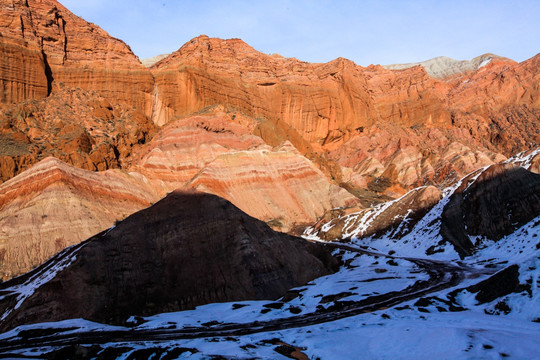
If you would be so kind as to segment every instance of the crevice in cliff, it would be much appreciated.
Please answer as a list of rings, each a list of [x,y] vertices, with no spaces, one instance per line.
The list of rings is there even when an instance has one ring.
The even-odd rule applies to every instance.
[[[42,55],[44,64],[44,68],[47,81],[47,96],[51,95],[52,89],[52,84],[54,80],[53,74],[50,66],[47,59],[47,56],[44,50],[42,48]]]
[[[152,73],[154,87],[152,95],[152,101],[151,120],[155,125],[160,126],[164,125],[172,118],[174,114],[174,110],[164,104],[161,97],[158,85],[155,78]]]

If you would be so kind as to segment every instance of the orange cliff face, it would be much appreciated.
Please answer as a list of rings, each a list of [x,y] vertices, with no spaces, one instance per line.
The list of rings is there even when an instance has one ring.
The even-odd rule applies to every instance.
[[[45,63],[41,46],[41,39],[32,31],[27,31],[32,28],[31,13],[30,9],[22,5],[22,1],[10,4],[6,1],[1,5],[0,26],[1,30],[0,43],[0,107],[5,104],[17,103],[27,99],[39,99],[48,95],[48,83],[46,74]]]
[[[39,100],[27,100],[0,113],[0,182],[5,181],[20,173],[33,164],[49,156],[53,156],[80,168],[91,170],[102,170],[125,167],[133,150],[148,141],[157,130],[148,117],[124,104],[112,103],[96,92],[59,86],[50,96]]]
[[[376,181],[388,182],[387,195],[397,196],[414,186],[426,184],[448,184],[478,167],[491,164],[517,152],[530,148],[539,141],[538,68],[535,58],[520,64],[504,58],[494,58],[488,65],[450,79],[436,79],[429,76],[421,65],[402,70],[388,70],[380,66],[361,67],[348,60],[340,58],[325,64],[311,64],[297,60],[262,54],[238,39],[224,40],[200,36],[187,43],[175,53],[155,64],[151,69],[156,81],[154,121],[159,124],[214,104],[224,104],[259,120],[257,134],[274,146],[279,144],[275,137],[289,140],[304,155],[311,159],[337,183],[344,183],[356,188],[363,188]]]
[[[362,128],[382,120],[411,125],[419,122],[448,123],[450,118],[443,108],[439,92],[433,89],[435,81],[419,68],[400,72],[392,72],[379,67],[364,69],[345,59],[341,58],[325,64],[312,64],[293,59],[271,56],[258,52],[239,39],[224,40],[200,36],[185,44],[180,50],[154,65],[151,70],[156,80],[158,104],[154,117],[156,123],[163,124],[175,116],[184,116],[206,106],[217,104],[226,104],[256,118],[261,117],[269,120],[283,122],[295,130],[318,151],[333,149],[356,134]]]
[[[505,59],[494,60],[458,83],[450,90],[448,97],[448,104],[452,109],[455,126],[468,129],[471,135],[486,147],[503,153],[507,156],[533,147],[540,143],[540,53],[532,58],[520,63]]]
[[[0,6],[0,17],[2,24],[2,36],[0,40],[0,81],[4,91],[0,96],[0,103],[10,104],[24,100],[42,98],[54,91],[54,86],[62,83],[68,86],[97,91],[108,100],[114,103],[122,103],[134,107],[147,116],[151,116],[153,84],[152,76],[125,43],[108,35],[104,30],[74,15],[56,0],[15,0]]]

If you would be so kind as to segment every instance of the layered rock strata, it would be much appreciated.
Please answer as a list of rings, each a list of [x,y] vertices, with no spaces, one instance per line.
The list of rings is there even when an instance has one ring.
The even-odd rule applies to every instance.
[[[331,208],[358,205],[358,200],[345,190],[331,183],[313,163],[303,156],[287,141],[276,147],[272,148],[259,137],[252,134],[258,125],[257,121],[238,113],[228,113],[220,106],[205,114],[192,116],[174,121],[164,126],[151,142],[141,148],[134,157],[130,171],[144,175],[145,180],[162,195],[179,187],[189,187],[212,193],[227,199],[251,216],[269,222],[275,230],[289,231],[313,222],[323,213]]]
[[[5,280],[28,271],[61,250],[113,225],[117,221],[151,204],[156,198],[151,189],[136,179],[118,170],[112,170],[96,173],[79,169],[68,165],[54,158],[47,158],[16,177],[0,185],[0,278]]]
[[[152,67],[156,83],[155,123],[161,124],[213,104],[224,104],[260,120],[259,135],[270,144],[278,133],[288,140],[304,155],[311,159],[327,174],[337,182],[355,188],[362,188],[375,181],[387,181],[391,186],[386,195],[397,196],[416,186],[425,184],[448,185],[478,167],[492,164],[538,143],[540,134],[539,121],[538,56],[519,64],[505,58],[487,57],[476,59],[477,67],[453,82],[441,81],[429,76],[421,66],[394,71],[378,66],[362,67],[342,58],[325,64],[314,64],[260,53],[238,39],[224,40],[199,36]]]
[[[0,17],[4,23],[1,50],[2,71],[0,75],[4,90],[9,93],[0,98],[3,103],[19,102],[23,100],[40,98],[52,93],[54,84],[62,83],[70,87],[99,91],[108,101],[123,103],[136,108],[146,116],[150,116],[152,108],[153,78],[125,43],[112,37],[99,27],[76,16],[55,0],[15,0],[0,6]]]

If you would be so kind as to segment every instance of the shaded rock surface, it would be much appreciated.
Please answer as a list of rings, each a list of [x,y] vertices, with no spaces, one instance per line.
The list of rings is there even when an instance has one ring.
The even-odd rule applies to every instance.
[[[475,244],[471,243],[470,236],[478,236],[492,240],[497,240],[511,233],[540,214],[540,175],[528,171],[513,164],[496,164],[482,171],[479,175],[474,174],[463,180],[462,184],[454,193],[445,207],[441,217],[441,234],[445,240],[451,242],[462,256],[471,254]],[[471,184],[470,180],[477,175],[476,179]]]
[[[272,231],[266,224],[243,213],[229,202],[214,195],[196,192],[176,192],[172,193],[151,207],[132,215],[111,230],[89,239],[75,254],[75,259],[52,279],[35,290],[2,324],[3,330],[27,323],[53,321],[70,318],[80,318],[109,323],[121,323],[132,315],[149,315],[163,312],[190,309],[198,305],[214,302],[253,299],[275,299],[285,294],[288,289],[334,271],[338,263],[323,246],[284,234]],[[26,280],[22,277],[3,284],[3,290],[9,289],[10,285]]]
[[[440,201],[442,194],[440,190],[433,186],[429,186],[411,190],[405,195],[398,199],[356,212],[345,214],[340,214],[333,219],[326,215],[334,213],[332,211],[326,214],[311,227],[306,231],[311,234],[315,234],[321,239],[330,241],[343,238],[378,236],[385,234],[392,239],[398,239],[405,234],[409,232],[416,223],[436,204]]]
[[[487,279],[467,288],[469,292],[476,293],[475,299],[480,303],[487,303],[513,292],[522,291],[522,286],[520,286],[519,278],[520,274],[519,269],[519,265],[511,265],[495,274]]]

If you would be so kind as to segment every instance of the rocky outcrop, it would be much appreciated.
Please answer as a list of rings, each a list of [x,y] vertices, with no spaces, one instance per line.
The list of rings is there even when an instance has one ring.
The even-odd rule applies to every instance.
[[[177,188],[197,188],[226,198],[248,214],[266,222],[277,231],[301,232],[306,224],[311,224],[326,211],[336,207],[354,206],[359,200],[345,190],[330,182],[320,170],[286,141],[281,147],[272,148],[252,133],[257,125],[256,121],[241,114],[228,113],[218,107],[211,112],[177,120],[164,126],[151,142],[135,147],[128,172],[119,170],[94,173],[72,167],[57,159],[47,158],[0,186],[0,245],[4,254],[0,264],[0,273],[4,279],[23,273],[63,248],[80,241],[134,212],[161,198]],[[113,154],[120,154],[122,141],[141,132],[144,127],[114,118],[114,123],[81,114],[81,121],[76,125],[64,125],[57,136],[53,127],[61,125],[60,118],[53,124],[42,123],[42,141],[53,154],[67,154],[67,161],[75,163],[74,159],[82,159],[88,163],[77,166],[94,168],[91,161],[100,141],[107,142],[106,131],[117,131]],[[39,123],[41,111],[36,113],[24,121]],[[69,130],[75,133],[79,129],[79,136],[65,142]],[[45,110],[60,113],[61,106],[56,104]],[[80,102],[92,101],[92,97],[81,97]],[[114,116],[115,109],[104,113]],[[15,158],[27,160],[27,154]],[[46,99],[47,105],[56,97]],[[73,95],[76,99],[80,94],[74,91]],[[20,169],[10,166],[11,171]]]
[[[154,88],[152,75],[122,41],[114,38],[98,27],[72,14],[56,0],[13,0],[0,5],[0,23],[2,30],[0,38],[0,111],[0,178],[0,182],[7,180],[47,156],[55,156],[78,167],[91,170],[101,170],[120,167],[134,145],[148,140],[154,126],[149,120],[151,116]]]
[[[49,97],[39,100],[28,100],[4,111],[0,116],[0,182],[9,179],[47,156],[54,156],[77,167],[89,170],[102,170],[125,167],[133,150],[150,140],[156,130],[154,124],[146,117],[125,105],[111,103],[96,92],[70,88],[66,86],[57,88]]]
[[[31,30],[33,25],[29,7],[23,5],[23,1],[5,2],[0,6],[0,27],[2,31],[0,38],[0,110],[4,104],[18,103],[28,99],[38,99],[47,96],[50,90],[47,75],[47,69],[41,45],[41,39]]]
[[[206,106],[224,104],[260,120],[260,136],[270,144],[277,133],[290,141],[303,155],[309,158],[338,183],[344,183],[353,188],[365,187],[381,177],[390,183],[387,195],[395,197],[416,186],[425,184],[448,185],[476,168],[503,160],[507,156],[529,148],[538,142],[538,68],[535,58],[520,64],[488,54],[457,66],[463,74],[452,81],[441,81],[429,76],[421,66],[392,71],[379,66],[362,67],[342,58],[323,64],[311,64],[292,59],[271,56],[257,52],[239,39],[223,40],[199,36],[151,68],[156,81],[154,122],[162,124],[177,116],[183,116]],[[377,165],[377,172],[357,172],[363,160]],[[452,143],[460,156],[450,156],[450,165],[445,150]]]
[[[9,94],[2,99],[4,103],[42,97],[51,93],[55,84],[62,83],[69,87],[98,91],[110,102],[126,104],[137,109],[146,116],[151,116],[153,83],[152,76],[140,62],[125,43],[112,37],[99,27],[74,15],[56,0],[14,0],[0,8],[0,18],[8,25],[2,37],[2,67],[1,80]],[[18,87],[15,92],[9,92],[12,87]]]
[[[410,231],[425,214],[442,199],[442,192],[432,185],[411,190],[405,195],[398,199],[356,212],[345,214],[336,214],[339,216],[324,216],[306,230],[306,235],[316,235],[319,239],[330,241],[355,237],[375,237],[385,235],[391,239],[399,239]]]
[[[78,243],[92,235],[113,225],[116,220],[120,220],[136,211],[148,206],[157,199],[152,190],[136,179],[118,170],[112,170],[96,173],[72,167],[54,158],[47,158],[16,177],[0,185],[0,278],[4,280],[25,273],[66,247]]]
[[[446,188],[443,192],[432,186],[413,189],[401,198],[351,213],[329,212],[304,232],[305,236],[326,240],[355,238],[357,242],[367,246],[373,241],[381,240],[392,249],[392,244],[396,247],[408,247],[408,252],[417,249],[424,249],[424,255],[432,255],[438,252],[444,252],[453,247],[458,255],[463,257],[471,255],[488,241],[497,241],[514,232],[540,215],[540,175],[527,170],[523,167],[532,168],[540,150],[536,149],[521,154],[502,163],[491,165],[473,172],[460,180],[454,186]]]
[[[198,114],[174,121],[162,127],[151,141],[138,149],[131,158],[130,171],[135,171],[145,176],[155,189],[161,191],[163,196],[168,192],[185,185],[205,167],[220,155],[233,152],[245,151],[268,147],[261,138],[252,134],[256,121],[240,114],[229,113],[222,107],[218,106],[203,114]]]
[[[461,256],[471,255],[475,244],[471,242],[471,235],[492,240],[497,240],[511,233],[540,214],[540,176],[512,164],[498,164],[491,166],[479,174],[474,174],[463,180],[461,185],[450,198],[441,215],[441,234],[444,240],[451,242]]]
[[[338,207],[350,207],[358,204],[358,199],[343,189],[329,182],[322,172],[310,161],[297,152],[292,145],[286,143],[283,147],[225,154],[219,156],[204,168],[189,182],[188,186],[225,197],[252,216],[267,221],[274,229],[290,232],[302,232],[306,225],[310,224],[326,211]]]
[[[441,100],[433,89],[433,82],[424,71],[414,69],[400,73],[388,71],[378,67],[364,69],[345,59],[341,58],[326,64],[311,64],[294,59],[274,57],[260,53],[238,39],[224,40],[200,36],[187,43],[179,50],[157,64],[152,70],[163,106],[176,116],[185,115],[209,105],[220,103],[227,104],[240,110],[251,116],[281,121],[293,128],[306,140],[319,148],[332,149],[356,134],[364,127],[369,126],[380,119],[403,123],[425,122],[430,114],[432,123],[450,122],[449,114],[444,112]],[[412,85],[415,102],[392,99],[399,107],[386,102],[385,90],[389,88],[405,97]],[[395,84],[384,89],[372,87],[371,82]],[[415,107],[424,109],[424,114],[410,117]],[[163,122],[167,122],[168,118],[155,114]],[[378,72],[383,74],[381,78],[377,78]]]
[[[57,271],[49,276],[50,280],[34,290],[17,309],[11,311],[2,323],[2,330],[29,323],[53,321],[70,318],[80,318],[109,323],[122,323],[132,315],[146,315],[188,309],[205,303],[255,299],[275,299],[285,294],[287,290],[335,270],[337,263],[328,250],[317,244],[311,244],[302,239],[273,231],[264,223],[248,216],[227,201],[216,196],[197,192],[174,192],[151,207],[132,215],[111,230],[90,239],[70,255],[74,260],[60,270],[45,266],[37,269],[35,273]],[[17,291],[9,285],[23,282],[32,287],[30,277],[26,276],[1,285],[5,296],[2,308],[6,308],[10,291]]]

